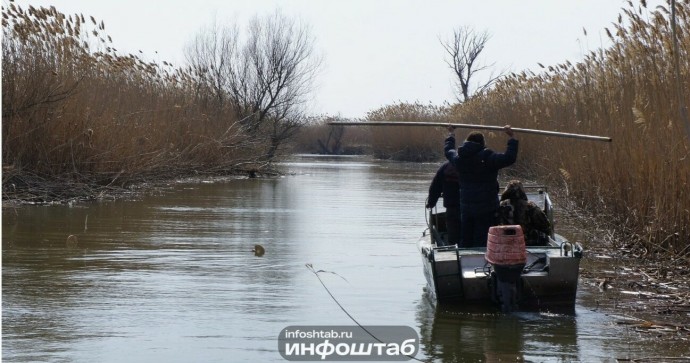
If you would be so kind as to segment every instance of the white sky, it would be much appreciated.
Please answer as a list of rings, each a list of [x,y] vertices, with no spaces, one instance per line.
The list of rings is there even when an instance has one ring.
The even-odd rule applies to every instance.
[[[176,0],[164,1],[142,0],[16,0],[17,5],[54,6],[63,13],[70,14],[78,12],[105,22],[107,34],[112,35],[114,47],[121,53],[144,51],[144,59],[164,60],[184,66],[184,48],[199,30],[213,21],[246,23],[251,16],[269,13],[279,7],[285,15],[297,17],[311,26],[318,50],[325,59],[311,103],[311,111],[346,117],[364,117],[367,111],[402,101],[441,104],[445,101],[454,102],[453,74],[444,61],[444,51],[437,39],[451,36],[454,28],[467,25],[478,31],[485,30],[492,34],[481,60],[499,71],[541,70],[536,64],[553,65],[569,60],[574,63],[587,53],[609,43],[603,28],[616,21],[622,7],[627,6],[625,0],[312,0]],[[664,0],[648,1],[650,9]]]

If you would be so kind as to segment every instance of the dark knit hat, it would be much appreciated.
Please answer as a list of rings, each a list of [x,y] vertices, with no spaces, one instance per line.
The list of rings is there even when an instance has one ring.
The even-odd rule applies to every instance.
[[[479,144],[483,147],[485,145],[484,136],[481,132],[475,131],[473,131],[467,136],[466,141],[474,142]]]

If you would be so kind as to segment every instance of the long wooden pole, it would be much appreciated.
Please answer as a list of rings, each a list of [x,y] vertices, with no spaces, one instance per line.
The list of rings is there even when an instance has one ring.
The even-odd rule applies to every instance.
[[[406,126],[445,127],[452,126],[456,128],[481,129],[486,130],[503,131],[505,127],[501,126],[483,125],[450,123],[430,122],[417,122],[395,121],[365,121],[361,122],[345,121],[334,121],[327,124],[337,126]],[[611,142],[612,138],[608,137],[570,133],[520,128],[510,127],[514,132],[519,133],[535,134],[559,137],[580,139],[598,141]]]

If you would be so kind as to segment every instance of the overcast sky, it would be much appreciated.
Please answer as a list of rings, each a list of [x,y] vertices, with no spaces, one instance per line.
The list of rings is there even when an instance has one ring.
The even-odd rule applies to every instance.
[[[316,39],[316,47],[325,59],[310,106],[312,112],[357,118],[376,108],[401,101],[439,104],[456,100],[452,73],[444,61],[444,52],[438,38],[448,38],[458,26],[469,26],[478,31],[487,30],[491,36],[482,59],[484,64],[493,64],[496,71],[540,70],[537,64],[553,65],[569,60],[574,63],[582,58],[584,54],[608,44],[604,29],[617,19],[625,0],[343,0],[174,0],[167,1],[136,0],[66,0],[60,1],[16,0],[21,7],[53,5],[67,15],[77,12],[103,20],[116,48],[121,52],[144,52],[144,59],[172,61],[176,65],[184,65],[183,49],[199,30],[214,21],[245,24],[250,17],[272,12],[278,7],[284,14],[309,24]],[[647,1],[652,7],[664,0]]]

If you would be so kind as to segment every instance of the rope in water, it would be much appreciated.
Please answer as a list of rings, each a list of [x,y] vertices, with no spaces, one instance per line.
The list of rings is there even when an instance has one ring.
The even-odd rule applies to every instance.
[[[337,275],[336,273],[328,271],[322,270],[315,270],[312,264],[309,263],[305,265],[317,278],[321,284],[330,296],[345,314],[359,327],[363,330],[374,339],[379,342],[384,344],[386,343],[374,335],[357,321],[339,302],[331,292],[322,280],[319,275],[320,272],[331,273]],[[426,362],[413,356],[407,355],[406,356],[417,361],[422,362]],[[342,278],[342,276],[338,275],[339,276]]]

